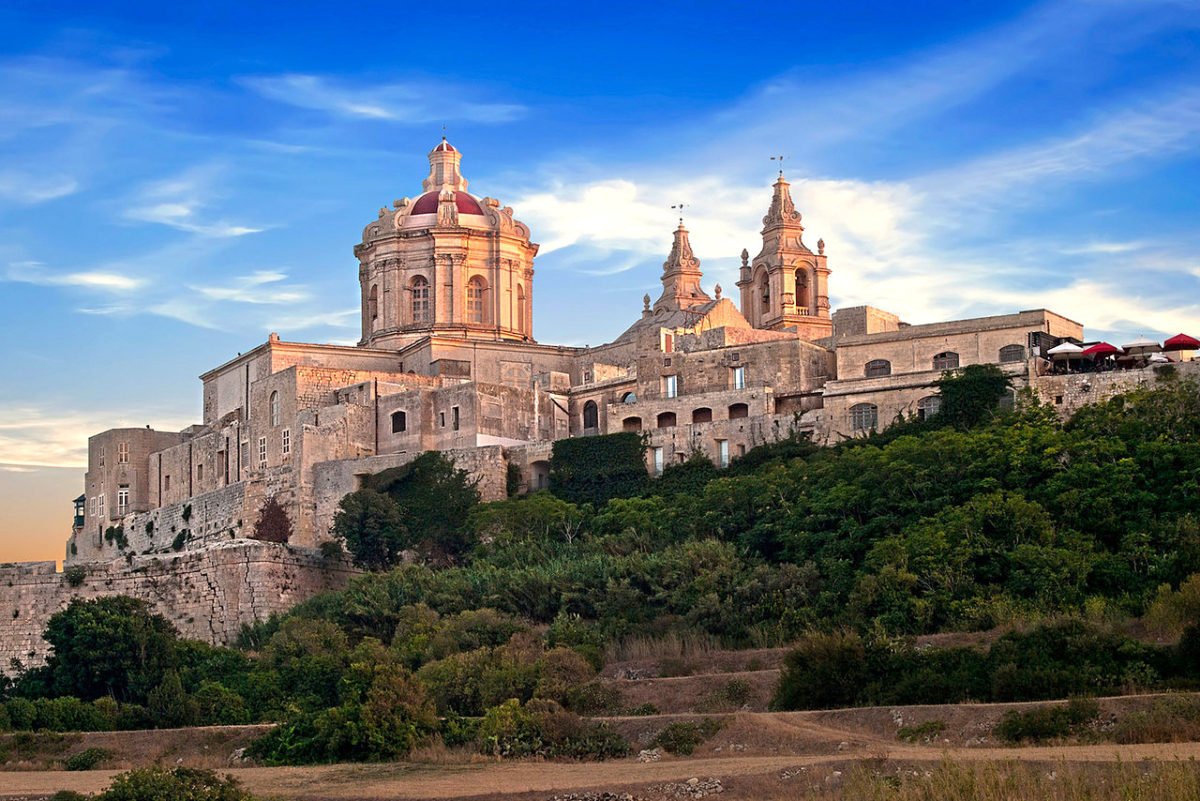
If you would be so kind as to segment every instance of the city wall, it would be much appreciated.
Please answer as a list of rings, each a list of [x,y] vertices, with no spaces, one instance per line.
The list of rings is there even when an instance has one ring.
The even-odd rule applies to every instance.
[[[43,664],[48,647],[41,637],[49,618],[75,598],[90,599],[121,594],[146,600],[178,629],[182,636],[218,644],[233,643],[242,626],[285,611],[319,592],[341,588],[358,572],[345,561],[325,559],[315,550],[243,540],[237,540],[172,555],[137,556],[108,563],[70,566],[63,572],[56,572],[54,561],[0,565],[0,614],[7,624],[0,628],[0,673],[13,674],[15,661],[26,667]]]

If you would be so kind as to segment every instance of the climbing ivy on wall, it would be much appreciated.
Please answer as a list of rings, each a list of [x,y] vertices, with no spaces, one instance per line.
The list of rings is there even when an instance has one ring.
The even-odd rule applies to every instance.
[[[553,494],[567,502],[601,504],[612,498],[638,495],[643,491],[648,481],[645,459],[646,439],[642,433],[623,432],[608,435],[557,440],[553,444],[550,465],[550,487]]]

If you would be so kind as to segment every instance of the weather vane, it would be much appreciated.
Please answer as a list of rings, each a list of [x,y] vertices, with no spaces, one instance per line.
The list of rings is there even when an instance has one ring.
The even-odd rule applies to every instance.
[[[783,171],[782,168],[785,157],[786,156],[781,155],[777,156],[772,156],[769,158],[773,161],[779,161],[779,175],[782,179],[783,175]]]
[[[679,211],[679,221],[681,227],[683,224],[683,209],[690,204],[682,203],[671,205],[670,209]]]
[[[446,141],[446,126],[443,122],[442,127],[442,137],[443,141]]]

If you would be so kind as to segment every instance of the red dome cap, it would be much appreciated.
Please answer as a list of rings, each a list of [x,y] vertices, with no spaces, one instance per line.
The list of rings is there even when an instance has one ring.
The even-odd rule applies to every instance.
[[[466,192],[457,191],[454,193],[456,206],[459,213],[483,216],[483,212],[477,200]],[[411,215],[437,213],[439,192],[434,191],[423,194],[414,204],[411,213]]]
[[[434,152],[438,151],[457,152],[455,148],[451,145],[444,139],[434,148]]]

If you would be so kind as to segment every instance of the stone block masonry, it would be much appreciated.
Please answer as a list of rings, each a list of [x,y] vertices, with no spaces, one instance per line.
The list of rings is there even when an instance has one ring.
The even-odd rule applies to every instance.
[[[26,667],[44,664],[48,647],[41,636],[51,616],[66,607],[72,599],[124,595],[146,600],[186,637],[216,644],[232,644],[244,624],[253,623],[284,612],[317,593],[343,588],[358,571],[345,561],[324,559],[317,550],[238,539],[172,555],[144,556],[102,564],[76,565],[59,574],[53,561],[0,565],[0,614],[7,624],[0,628],[0,672],[14,674],[14,661]]]

